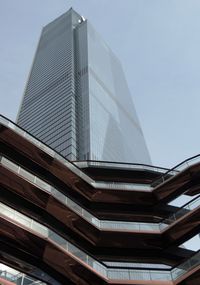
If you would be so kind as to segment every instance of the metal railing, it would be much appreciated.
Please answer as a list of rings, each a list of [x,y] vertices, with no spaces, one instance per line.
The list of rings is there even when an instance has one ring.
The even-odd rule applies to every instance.
[[[101,220],[99,219],[72,200],[65,194],[64,194],[54,187],[38,177],[34,175],[20,166],[15,163],[4,157],[1,157],[0,162],[3,166],[22,177],[42,190],[48,192],[63,204],[69,208],[83,218],[96,227],[102,230],[112,230],[146,231],[154,231],[152,232],[158,231],[160,232],[176,221],[190,211],[200,206],[200,195],[189,202],[173,215],[159,223],[132,222],[119,221],[107,220]]]
[[[199,195],[184,205],[176,212],[171,215],[167,218],[162,220],[162,222],[160,224],[160,229],[162,229],[164,227],[162,226],[164,223],[165,227],[173,223],[179,219],[187,214],[200,206],[200,195]]]
[[[60,161],[66,166],[74,173],[80,177],[88,183],[94,187],[98,188],[98,185],[101,189],[102,184],[97,181],[95,181],[81,170],[81,163],[83,164],[83,162],[77,163],[77,162],[72,163],[47,145],[36,138],[28,132],[24,130],[8,119],[0,114],[0,123],[11,129],[15,132],[23,137],[42,150],[52,157]],[[158,186],[187,168],[188,167],[200,162],[200,154],[185,160],[173,168],[167,171],[157,179],[149,186],[143,184],[145,192],[147,186],[150,190]],[[137,169],[141,169],[152,170],[160,173],[161,172],[165,171],[165,168],[157,167],[152,166],[143,164],[132,164],[113,162],[105,162],[91,161],[92,164],[100,166],[101,164],[109,166],[109,168],[112,164],[115,168],[118,164],[118,167],[127,167]],[[116,182],[114,183],[104,182],[106,189],[113,189],[117,190],[118,189],[122,190],[122,187],[118,187]],[[132,188],[128,185],[126,190],[136,190],[136,185],[133,183],[129,183],[130,185],[132,184]],[[141,185],[139,190],[143,190]],[[78,166],[80,163],[80,167]],[[89,163],[91,162],[86,162]]]
[[[179,266],[168,271],[166,270],[152,270],[150,269],[146,270],[113,268],[113,269],[108,268],[104,265],[62,237],[47,227],[11,208],[0,202],[0,212],[2,216],[6,218],[12,222],[19,224],[26,229],[36,233],[40,236],[48,239],[55,244],[60,247],[65,251],[70,253],[78,261],[88,265],[92,269],[99,273],[103,277],[108,279],[127,280],[175,280],[189,271],[200,264],[200,251],[199,251],[185,262],[179,265]]]
[[[0,277],[11,282],[12,282],[17,285],[45,285],[47,284],[43,282],[35,279],[31,277],[26,274],[20,272],[16,274],[11,273],[7,270],[2,270],[4,271],[0,271]]]
[[[105,182],[98,181],[94,181],[96,182],[92,182],[91,184],[94,188],[110,190],[118,190],[135,191],[143,191],[147,192],[152,191],[153,188],[148,184],[137,183],[133,183],[113,182],[109,182],[103,181]]]
[[[88,160],[85,160],[81,161],[74,161],[72,162],[80,168],[94,167],[99,168],[110,168],[115,169],[130,170],[134,170],[151,171],[161,173],[165,173],[170,170],[169,169],[161,167],[144,164],[134,163],[117,162],[105,161]]]
[[[187,169],[187,168],[192,166],[196,164],[196,163],[200,163],[200,154],[199,154],[185,160],[177,165],[173,168],[169,170],[164,174],[162,175],[151,184],[151,186],[155,188],[156,187],[165,182],[171,178],[178,174],[182,171]]]
[[[47,153],[47,154],[63,163],[66,166],[74,173],[80,177],[88,183],[94,187],[98,188],[98,185],[101,189],[103,187],[102,184],[97,181],[95,181],[81,170],[81,161],[79,168],[79,163],[75,162],[73,163],[69,161],[60,154],[36,138],[28,132],[24,130],[8,119],[0,114],[0,123],[11,129],[15,132],[23,137],[29,141],[43,151]],[[140,185],[140,190],[146,191],[148,187],[149,191],[150,190],[157,186],[178,173],[183,167],[181,166],[188,166],[195,157],[192,158],[187,160],[170,170],[160,167],[142,164],[131,164],[125,163],[92,161],[86,163],[91,163],[99,166],[104,165],[122,168],[125,167],[137,169],[149,170],[159,172],[165,172],[166,169],[168,171],[158,179],[153,182],[152,185]],[[108,189],[118,189],[123,190],[123,185],[117,186],[117,182],[114,183],[104,182],[105,187]],[[125,190],[136,190],[139,184],[129,183],[129,187],[128,184]],[[198,157],[198,162],[200,161],[199,154],[196,158]]]

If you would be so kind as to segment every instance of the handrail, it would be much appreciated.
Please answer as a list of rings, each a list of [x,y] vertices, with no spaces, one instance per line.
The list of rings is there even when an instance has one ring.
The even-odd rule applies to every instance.
[[[50,155],[53,155],[54,153],[61,157],[70,164],[71,164],[76,168],[79,170],[82,170],[72,162],[66,158],[61,154],[55,150],[53,149],[48,145],[44,142],[43,142],[35,136],[28,131],[23,128],[22,127],[18,125],[14,122],[6,117],[4,115],[0,114],[0,124],[1,122],[3,125],[3,121],[1,119],[2,118],[7,121],[5,123],[6,126],[12,128],[7,124],[10,123],[14,125],[14,126],[23,132],[28,134],[30,136],[29,138],[25,136],[26,139],[30,140],[31,136],[34,139],[35,145],[39,147],[38,143],[39,144],[43,145],[47,148],[45,149],[42,150],[44,151],[50,150],[52,152],[46,152]],[[56,158],[58,158],[57,155]],[[33,144],[33,141],[32,142]]]
[[[191,206],[195,204],[199,201],[199,205],[198,206],[200,205],[200,195],[196,196],[198,197],[195,197],[191,200],[183,205],[184,206],[179,207],[178,211],[177,211],[168,217],[167,218],[163,218],[160,223],[161,225],[162,223],[167,224],[172,223],[181,217],[184,216],[185,212],[184,210],[183,212],[184,208],[187,212],[187,210],[190,211],[196,208],[197,207],[192,208]]]
[[[145,168],[145,167],[149,168],[153,170],[153,169],[164,170],[165,172],[170,170],[168,168],[160,167],[158,166],[145,164],[139,163],[122,162],[118,161],[109,161],[87,160],[80,160],[76,161],[72,161],[74,164],[81,168],[83,167],[78,166],[86,163],[87,164],[93,163],[97,165],[94,166],[98,166],[99,163],[99,166],[104,166],[105,164],[112,165],[112,164],[118,166],[116,165],[131,166],[141,166]]]
[[[62,162],[69,167],[69,169],[78,175],[88,183],[90,184],[95,182],[95,181],[81,170],[76,163],[74,163],[70,161],[55,150],[50,147],[45,143],[41,141],[29,132],[24,129],[4,116],[0,114],[0,123],[4,124],[9,127],[15,129],[15,132],[16,131],[22,135],[22,132],[24,132],[23,136],[34,144],[53,157],[57,158],[58,160]],[[185,160],[169,170],[163,175],[162,175],[151,184],[152,187],[155,188],[172,177],[180,171],[183,165],[185,165],[190,166],[189,162],[193,161],[195,159],[199,158],[198,162],[200,162],[200,154],[199,154]],[[140,165],[143,166],[153,167],[154,166],[143,164]],[[9,123],[13,125],[15,128],[9,126]],[[116,163],[114,162],[105,162],[108,163]],[[139,165],[141,164],[131,164],[134,165]]]
[[[43,144],[50,149],[51,149],[56,153],[64,158],[64,159],[73,164],[79,169],[82,169],[77,166],[76,163],[79,162],[86,162],[84,161],[91,162],[109,163],[119,164],[136,165],[147,166],[153,168],[159,168],[164,170],[168,170],[170,169],[156,166],[154,166],[146,164],[133,163],[119,162],[113,161],[115,162],[109,161],[105,161],[89,160],[71,161],[66,158],[61,154],[54,149],[52,149],[49,145],[42,141],[34,135],[22,127],[18,125],[14,122],[6,117],[4,115],[0,114],[0,120],[2,116],[2,118],[16,126],[18,128],[25,132],[29,135],[33,137],[34,139]],[[0,122],[1,124],[1,119]]]
[[[183,209],[189,210],[193,210],[199,206],[200,206],[200,195],[196,197],[192,200],[184,205],[179,211],[158,223],[133,222],[115,221],[98,219],[95,215],[86,210],[80,205],[75,202],[66,195],[66,193],[64,194],[50,184],[28,171],[24,168],[8,159],[3,155],[0,159],[0,163],[5,167],[11,171],[27,180],[43,191],[49,193],[53,196],[64,205],[71,209],[74,212],[97,228],[101,230],[111,229],[118,230],[125,230],[134,231],[132,230],[141,231],[159,231],[161,232],[167,228],[171,224],[177,220],[185,214],[185,211],[183,214]],[[182,212],[182,215],[179,214]]]
[[[20,133],[24,132],[24,137],[29,140],[34,144],[41,148],[44,152],[45,151],[50,155],[56,158],[61,161],[68,166],[71,170],[80,176],[89,183],[92,181],[91,177],[90,177],[84,173],[82,171],[74,161],[74,163],[70,161],[55,150],[51,148],[45,143],[41,141],[29,132],[24,129],[4,116],[0,114],[0,123],[4,124],[9,127],[14,129]],[[185,160],[174,167],[168,170],[167,170],[165,174],[160,176],[160,178],[154,180],[152,184],[151,185],[152,187],[156,187],[170,178],[176,174],[179,173],[179,169],[184,165],[190,166],[189,162],[197,158],[199,158],[199,163],[200,161],[200,154],[199,154]],[[154,166],[145,164],[131,164],[130,162],[130,165],[138,165],[147,167],[154,168]],[[116,164],[119,162],[112,162],[106,161],[107,164],[111,163]],[[12,123],[15,128],[9,126],[9,122],[11,125]],[[125,164],[129,165],[129,163],[123,163],[123,162],[119,164]],[[158,168],[162,169],[164,168],[160,167]],[[78,172],[82,172],[81,173],[78,174]],[[102,162],[97,161],[100,163]],[[77,173],[76,168],[78,171]]]
[[[154,187],[158,186],[159,185],[167,180],[176,174],[180,173],[180,171],[184,170],[188,167],[194,165],[189,162],[196,160],[198,157],[198,162],[200,162],[200,154],[198,154],[196,155],[191,157],[187,159],[186,159],[169,170],[164,174],[162,175],[157,179],[155,179],[151,185]],[[186,165],[187,166],[183,168],[184,165]]]
[[[15,224],[20,225],[27,230],[35,233],[41,237],[46,239],[54,243],[65,251],[69,253],[82,264],[87,265],[92,269],[96,271],[106,279],[129,280],[175,280],[189,271],[200,264],[200,250],[196,252],[193,256],[178,266],[167,272],[166,270],[158,270],[130,269],[120,269],[122,268],[114,269],[109,269],[104,265],[70,242],[47,227],[37,222],[31,218],[25,215],[2,203],[0,203],[1,213],[0,215]]]
[[[12,281],[14,282],[16,279],[16,275],[12,273],[8,272],[10,271],[5,270],[1,270],[0,273],[0,277],[4,278],[5,280]]]
[[[37,284],[38,285],[43,285],[47,284],[39,280],[34,279],[36,278],[31,277],[28,275],[24,273],[20,272],[14,274],[14,273],[9,272],[9,270],[2,270],[4,271],[0,271],[0,277],[1,277],[9,281],[11,281],[17,284],[18,283],[16,283],[19,278],[22,278],[23,279],[23,283],[20,282],[21,285],[26,284],[27,280],[32,282],[31,283],[27,283],[31,285]]]

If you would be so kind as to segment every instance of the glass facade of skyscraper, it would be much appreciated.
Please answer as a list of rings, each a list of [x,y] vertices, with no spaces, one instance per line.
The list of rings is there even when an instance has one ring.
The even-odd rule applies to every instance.
[[[150,159],[142,132],[120,62],[94,29],[90,23],[71,9],[69,11],[44,27],[35,56],[18,117],[18,124],[70,160],[98,160],[143,163],[150,164]]]

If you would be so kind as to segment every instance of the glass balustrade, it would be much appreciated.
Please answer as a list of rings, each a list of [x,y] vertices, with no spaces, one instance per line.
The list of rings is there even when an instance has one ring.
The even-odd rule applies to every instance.
[[[29,141],[52,157],[58,160],[74,173],[80,177],[88,183],[94,187],[99,188],[100,188],[104,187],[108,189],[121,190],[140,190],[149,191],[153,188],[149,185],[143,184],[133,184],[135,183],[124,184],[116,182],[114,183],[104,182],[104,186],[101,182],[96,182],[87,175],[80,170],[76,165],[78,165],[78,163],[73,163],[67,160],[52,149],[19,127],[9,120],[2,116],[0,116],[0,123],[6,126]],[[108,162],[102,162],[103,165],[110,167],[126,168],[135,169],[149,170],[159,172],[163,172],[162,173],[166,171],[166,169],[152,166],[136,164],[128,164]],[[101,162],[90,162],[100,166]]]
[[[125,280],[172,280],[171,276],[171,272],[154,270],[140,270],[134,269],[136,270],[130,269],[107,269],[107,275],[108,279]]]
[[[196,164],[196,163],[200,163],[200,155],[197,155],[193,157],[186,160],[179,164],[175,167],[168,171],[160,177],[154,181],[151,185],[152,187],[156,187],[160,185],[162,183],[166,181],[174,176],[178,174],[182,171],[186,170],[187,168],[192,166]]]
[[[200,251],[199,251],[189,259],[183,263],[179,266],[173,269],[172,269],[171,273],[173,281],[174,280],[178,278],[186,273],[193,268],[199,265],[200,265]]]
[[[104,230],[116,230],[139,231],[161,231],[189,212],[200,206],[200,195],[191,201],[174,214],[160,223],[155,223],[133,222],[116,221],[106,220],[100,220],[76,203],[68,197],[52,186],[43,180],[41,179],[4,157],[1,158],[1,163],[10,170],[21,176],[30,182],[36,185],[36,186],[44,191],[46,191],[52,195],[62,203],[92,224],[98,228]]]
[[[200,206],[200,195],[199,195],[182,207],[176,212],[172,215],[168,217],[169,218],[163,220],[161,224],[160,222],[160,228],[161,230],[169,225],[173,223],[179,219]]]
[[[50,239],[67,251],[71,253],[77,258],[91,267],[105,277],[110,279],[147,280],[175,280],[196,266],[200,264],[200,252],[198,251],[195,255],[179,266],[169,271],[165,271],[124,269],[109,269],[58,235],[46,227],[13,209],[6,206],[1,203],[1,214],[18,223],[25,227],[30,229],[44,237]],[[199,196],[183,207],[178,211],[160,224],[110,221],[101,221],[99,220],[56,189],[44,181],[30,173],[24,169],[10,161],[2,157],[2,163],[3,159],[6,166],[12,171],[23,177],[40,188],[54,195],[57,199],[71,208],[77,213],[96,226],[102,229],[112,228],[116,230],[118,229],[139,230],[162,230],[175,221],[187,213],[199,207],[200,203],[200,198]],[[91,185],[97,188],[132,190],[139,190],[150,191],[157,186],[171,178],[187,168],[200,162],[200,155],[198,155],[178,165],[178,166],[167,172],[154,182],[151,186],[131,183],[120,183],[116,182],[112,183],[108,182],[96,182],[84,173],[73,164],[67,160],[50,148],[5,118],[0,115],[0,123],[6,126],[25,138],[52,157],[56,158],[66,166],[73,172]],[[100,167],[122,168],[124,167],[132,169],[134,168],[157,171],[155,168],[139,165],[129,165],[100,162],[91,162],[88,164]],[[158,173],[163,171],[159,168],[157,168]]]
[[[91,184],[92,186],[99,189],[114,190],[139,191],[151,191],[152,189],[152,187],[150,185],[146,184],[129,183],[113,182],[102,182],[96,181]]]
[[[140,231],[160,231],[159,223],[151,223],[133,222],[113,221],[110,221],[102,220],[104,221],[100,221],[100,227],[101,229],[116,230],[133,231],[133,230]]]
[[[200,250],[193,256],[185,262],[169,271],[165,270],[139,269],[134,269],[108,268],[71,243],[69,242],[59,235],[45,226],[9,207],[2,203],[0,203],[0,214],[7,218],[13,222],[16,222],[24,227],[24,228],[29,229],[45,238],[47,238],[55,243],[64,250],[68,252],[78,259],[79,263],[81,260],[83,263],[88,265],[97,272],[104,277],[108,279],[127,280],[175,280],[189,271],[196,266],[200,265]]]
[[[16,125],[4,117],[0,115],[0,123],[6,126],[25,138],[32,143],[52,157],[55,158],[61,162],[66,166],[74,173],[80,177],[88,183],[94,187],[98,188],[102,188],[118,190],[130,190],[134,191],[137,190],[150,191],[161,184],[179,173],[189,167],[195,164],[200,162],[200,155],[195,156],[181,163],[172,169],[167,171],[166,169],[152,166],[135,164],[127,164],[111,162],[97,162],[99,161],[77,162],[73,163],[67,160],[52,149]],[[92,179],[87,175],[81,171],[78,167],[84,167],[84,165],[91,165],[101,167],[123,168],[148,170],[155,171],[161,173],[165,172],[161,177],[155,180],[151,185],[128,183],[130,184],[114,182],[116,183],[102,182],[97,182]]]
[[[134,170],[151,171],[161,173],[166,173],[169,169],[164,168],[155,166],[138,164],[125,163],[119,162],[121,163],[115,162],[97,161],[90,160],[88,161],[78,161],[72,162],[80,168],[94,167],[97,168],[107,168],[123,170]]]
[[[52,149],[31,135],[6,118],[0,114],[0,123],[15,131],[17,133],[28,140],[39,148],[47,153],[51,156],[54,157],[65,164],[70,169],[79,176],[83,174],[83,179],[87,178],[88,181],[92,182],[93,180],[88,176],[78,169],[75,165],[79,165],[80,167],[91,166],[91,165],[101,167],[124,168],[136,169],[151,170],[159,172],[165,172],[160,178],[155,180],[152,184],[153,188],[160,184],[177,174],[181,171],[185,170],[188,167],[200,162],[200,155],[197,155],[191,158],[186,160],[170,170],[164,168],[147,165],[133,164],[126,163],[108,162],[94,161],[90,161],[76,162],[72,163],[57,153]]]
[[[1,266],[4,264],[0,264],[0,277],[5,280],[12,282],[12,284],[21,285],[47,285],[47,283],[42,282],[44,281],[36,280],[35,278],[31,277],[28,275],[15,270],[12,270],[14,269],[7,266],[6,265],[6,270],[1,270]],[[3,285],[5,283],[1,283],[1,280],[0,283],[1,284]],[[57,281],[56,283],[58,284]],[[43,274],[44,276],[44,273]]]
[[[171,266],[165,264],[155,263],[143,263],[129,262],[125,262],[107,261],[102,262],[108,267],[130,268],[134,268],[136,269],[140,268],[142,269],[146,268],[151,269],[164,269],[164,270],[168,269],[168,270],[172,268]]]

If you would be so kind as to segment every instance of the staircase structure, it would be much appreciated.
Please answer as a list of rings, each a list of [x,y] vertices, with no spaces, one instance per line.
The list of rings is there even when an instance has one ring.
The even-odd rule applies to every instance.
[[[0,261],[48,284],[99,285],[111,284],[194,285],[200,284],[200,251],[191,251],[181,245],[200,232],[200,155],[196,156],[187,160],[170,170],[163,168],[139,164],[93,161],[83,161],[71,162],[66,159],[6,118],[1,115],[0,120],[0,135],[1,151],[0,164],[1,200],[0,205],[1,235]],[[192,197],[189,202],[181,207],[173,206],[169,203],[182,194]]]

